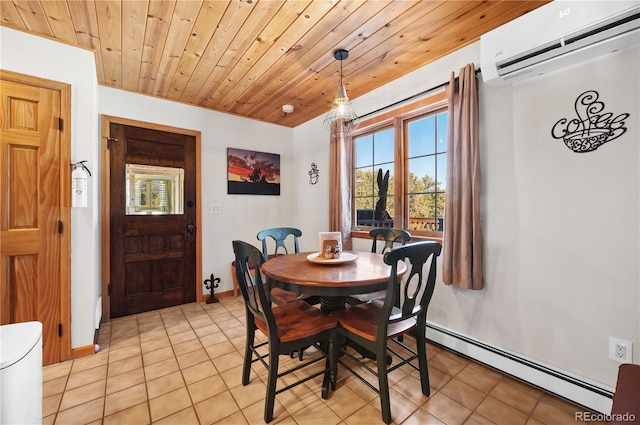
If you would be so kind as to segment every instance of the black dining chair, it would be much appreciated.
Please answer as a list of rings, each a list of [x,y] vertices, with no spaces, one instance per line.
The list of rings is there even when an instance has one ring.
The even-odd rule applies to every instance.
[[[287,242],[293,245],[294,254],[300,252],[298,238],[303,235],[300,229],[289,227],[277,227],[261,230],[257,235],[257,239],[261,241],[263,256],[267,259],[279,255],[285,255],[289,253],[287,246]],[[313,305],[319,302],[318,297],[308,296],[302,296],[294,292],[289,291],[269,285],[269,292],[271,300],[276,304],[282,304],[299,299]],[[297,350],[298,359],[303,360],[304,349]],[[273,245],[273,251],[269,255],[269,245]],[[296,353],[291,353],[292,358]]]
[[[261,241],[262,245],[262,253],[265,258],[270,258],[279,255],[289,253],[286,242],[288,237],[293,245],[294,253],[299,253],[299,243],[298,238],[303,235],[300,229],[289,227],[276,227],[274,228],[265,229],[257,233],[257,239]],[[270,296],[273,302],[277,304],[281,304],[293,301],[299,298],[299,294],[276,287],[270,288]],[[269,245],[273,245],[273,251],[269,255]]]
[[[252,364],[259,360],[268,370],[266,395],[264,413],[264,422],[270,422],[273,418],[275,396],[302,383],[321,375],[328,380],[332,365],[335,371],[335,362],[328,353],[333,352],[333,347],[328,346],[333,343],[337,320],[301,300],[297,300],[279,305],[274,305],[271,301],[259,268],[265,261],[261,251],[252,245],[235,239],[232,243],[235,255],[237,280],[245,302],[247,332],[241,382],[244,387],[249,384]],[[282,372],[279,371],[279,356],[300,350],[313,345],[318,351],[319,355]],[[294,372],[300,377],[300,370],[324,359],[326,360],[325,367],[312,373],[277,390],[277,380]],[[256,333],[257,329],[267,337],[267,341],[256,343]]]
[[[392,249],[397,242],[404,246],[411,238],[411,234],[407,231],[403,229],[391,228],[375,228],[370,231],[369,234],[372,238],[372,242],[371,253],[378,253],[378,243],[384,241],[384,244],[379,253],[383,254]],[[353,295],[347,299],[347,302],[352,305],[370,301],[377,299],[384,299],[386,295],[386,290],[379,291],[370,293]]]
[[[442,247],[438,242],[426,241],[396,247],[384,255],[384,261],[391,269],[386,298],[348,307],[344,310],[332,312],[330,315],[338,320],[337,333],[373,353],[376,359],[377,370],[372,369],[364,364],[359,356],[354,355],[344,347],[336,347],[351,360],[363,366],[362,370],[355,371],[351,365],[338,357],[337,361],[348,370],[379,394],[383,421],[388,424],[391,422],[388,373],[404,365],[409,365],[419,371],[422,395],[430,396],[425,337],[427,309],[435,288],[436,278],[436,263]],[[410,268],[406,279],[398,278],[397,273],[398,262],[408,260]],[[412,348],[398,338],[405,335],[412,335],[416,342],[416,349]],[[365,370],[375,374],[378,380],[377,387],[362,376]],[[393,301],[397,295],[400,299],[400,308]],[[389,361],[389,357],[401,359],[395,364]]]

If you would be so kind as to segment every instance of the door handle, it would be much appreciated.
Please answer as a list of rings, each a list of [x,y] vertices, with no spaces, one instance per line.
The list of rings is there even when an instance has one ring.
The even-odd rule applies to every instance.
[[[193,236],[195,231],[195,226],[193,223],[189,223],[188,225],[187,223],[186,230],[187,236]]]

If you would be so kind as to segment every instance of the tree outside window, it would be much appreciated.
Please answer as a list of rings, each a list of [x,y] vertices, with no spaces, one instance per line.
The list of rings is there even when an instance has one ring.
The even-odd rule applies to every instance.
[[[410,120],[407,124],[408,157],[406,163],[409,177],[408,184],[408,202],[409,230],[443,231],[446,175],[447,121],[448,115],[447,111]]]

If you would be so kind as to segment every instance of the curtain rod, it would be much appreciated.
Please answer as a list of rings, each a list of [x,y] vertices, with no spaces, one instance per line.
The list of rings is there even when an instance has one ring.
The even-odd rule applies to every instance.
[[[388,105],[360,116],[358,116],[358,120],[363,118],[377,113],[393,107],[405,102],[415,99],[415,98],[423,96],[430,92],[440,89],[447,86],[449,83],[448,81],[432,87],[416,94],[410,96],[404,99],[400,100]],[[476,77],[478,73],[481,73],[481,69],[479,68],[475,70]],[[454,77],[457,79],[459,77]]]

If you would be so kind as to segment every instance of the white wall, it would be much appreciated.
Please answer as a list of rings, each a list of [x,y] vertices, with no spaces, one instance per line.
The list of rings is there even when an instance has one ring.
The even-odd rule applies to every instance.
[[[89,178],[89,208],[71,208],[71,283],[72,347],[79,347],[93,344],[94,331],[94,310],[100,289],[100,240],[92,236],[99,233],[99,151],[97,103],[96,93],[97,85],[94,57],[91,52],[27,34],[0,26],[0,42],[1,60],[0,65],[1,69],[65,83],[71,84],[71,122],[64,125],[71,125],[71,162],[87,160],[86,164],[94,176]]]
[[[256,235],[263,228],[290,225],[293,221],[293,208],[295,196],[295,182],[302,178],[293,166],[292,143],[292,129],[260,122],[187,105],[101,86],[99,90],[99,113],[102,114],[197,131],[201,131],[202,233],[202,266],[203,279],[209,278],[212,273],[222,279],[216,293],[233,290],[230,265],[233,260],[232,240],[240,239],[260,247]],[[246,149],[279,154],[281,162],[281,196],[227,195],[227,147]],[[221,214],[210,214],[210,204],[220,204]],[[203,294],[210,293],[203,285]]]
[[[636,347],[635,362],[639,360],[640,338],[639,202],[640,182],[639,159],[640,121],[639,48],[633,48],[501,89],[483,88],[481,93],[483,132],[484,210],[487,290],[484,302],[503,306],[501,315],[473,322],[454,312],[472,310],[476,303],[458,291],[442,291],[448,296],[437,313],[462,332],[607,385],[615,387],[618,364],[608,359],[609,335],[632,341]],[[552,126],[562,118],[577,118],[574,104],[578,96],[588,90],[596,90],[605,106],[603,113],[631,113],[626,122],[627,133],[590,153],[575,153],[550,135]]]
[[[233,259],[231,243],[232,239],[242,239],[257,245],[256,233],[263,228],[290,225],[293,220],[295,180],[308,178],[307,174],[297,176],[293,167],[292,136],[291,129],[145,96],[97,85],[93,53],[0,26],[1,58],[0,68],[7,70],[71,84],[72,104],[71,129],[71,162],[87,160],[93,175],[90,179],[89,208],[83,209],[73,208],[71,227],[72,236],[71,259],[72,349],[93,344],[95,308],[101,292],[100,269],[100,154],[100,114],[188,129],[201,132],[202,230],[203,237],[202,258],[204,279],[212,273],[221,278],[217,292],[230,291],[232,287],[230,265]],[[227,195],[226,172],[226,147],[232,147],[281,154],[281,196]],[[211,203],[221,204],[221,214],[210,214]],[[203,293],[208,293],[203,284]]]
[[[497,89],[480,84],[483,221],[486,289],[481,291],[462,290],[440,284],[431,303],[428,319],[437,325],[544,364],[605,388],[615,388],[618,364],[608,359],[609,335],[634,342],[634,363],[640,360],[640,151],[638,145],[640,138],[640,50],[636,47],[511,86]],[[574,101],[586,90],[597,90],[607,113],[630,113],[627,123],[628,133],[590,153],[575,154],[550,135],[552,126],[561,118],[575,118]],[[322,116],[294,129],[294,148],[297,162],[307,167],[312,160],[318,163],[325,184],[313,191],[298,189],[299,196],[296,222],[304,223],[308,232],[316,222],[314,231],[326,228],[328,190],[326,184],[328,137],[322,126]],[[471,61],[479,66],[479,42],[354,101],[356,112],[363,114],[449,80],[449,74]],[[368,249],[370,243],[356,239],[353,248]]]

